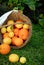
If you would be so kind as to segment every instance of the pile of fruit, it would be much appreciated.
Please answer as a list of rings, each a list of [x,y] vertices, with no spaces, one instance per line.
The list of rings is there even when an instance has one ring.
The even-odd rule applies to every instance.
[[[1,31],[3,38],[3,43],[11,45],[14,45],[18,47],[24,44],[27,39],[28,39],[29,33],[29,25],[27,24],[19,24],[11,25],[9,24],[14,24],[14,21],[13,20],[9,20],[8,22],[7,20],[7,25],[10,25],[6,27],[2,27],[1,30]],[[17,20],[16,22],[23,22],[21,20]]]
[[[10,26],[4,27],[1,28],[2,39],[3,37],[2,42],[0,46],[0,53],[3,54],[8,54],[10,50],[12,44],[13,47],[14,46],[19,47],[23,45],[28,38],[29,36],[29,27],[31,27],[27,24],[22,24],[18,23],[20,24],[10,25],[12,24],[16,23],[12,20],[8,20],[7,22],[7,26],[8,25]],[[24,22],[21,20],[16,20],[16,22]]]
[[[2,39],[3,37],[2,42],[0,46],[0,53],[3,54],[8,54],[10,52],[11,46],[11,45],[14,46],[19,47],[23,45],[28,38],[29,34],[29,25],[27,24],[22,24],[18,23],[20,24],[10,25],[13,24],[14,24],[14,21],[13,20],[9,20],[8,22],[7,20],[7,25],[8,25],[10,26],[4,27],[1,28]],[[16,22],[23,22],[21,20],[17,20]]]
[[[9,45],[17,46],[18,47],[24,44],[27,39],[28,39],[29,33],[29,25],[27,24],[18,24],[12,25],[10,24],[14,24],[14,21],[13,20],[9,20],[7,23],[7,25],[8,25],[10,26],[4,27],[1,28],[2,39],[3,37],[2,41],[3,41],[0,45],[0,54],[3,54],[4,55],[9,53],[11,49],[11,46]],[[21,61],[19,62],[23,64],[26,63],[26,58],[25,57],[21,57],[19,60],[19,56],[16,54],[10,54],[8,59],[9,59],[10,62],[16,62]],[[21,20],[17,20],[16,22],[23,22]]]
[[[24,57],[19,58],[19,55],[15,54],[10,54],[8,58],[9,62],[14,63],[20,61],[20,63],[24,64],[25,62],[26,64],[26,58]],[[4,43],[0,45],[0,54],[3,54],[4,55],[9,53],[10,51],[10,46],[7,44]]]

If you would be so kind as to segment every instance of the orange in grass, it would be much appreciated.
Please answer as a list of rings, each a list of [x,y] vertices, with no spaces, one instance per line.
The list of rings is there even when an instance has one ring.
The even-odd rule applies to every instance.
[[[19,32],[19,37],[24,40],[26,40],[27,39],[29,34],[28,30],[23,28],[23,30],[22,28]]]
[[[3,43],[2,45],[1,43],[0,49],[0,53],[6,55],[4,54],[8,54],[10,51],[10,46],[7,44]]]
[[[14,30],[14,35],[17,36],[19,35],[19,30],[20,29],[16,28]]]

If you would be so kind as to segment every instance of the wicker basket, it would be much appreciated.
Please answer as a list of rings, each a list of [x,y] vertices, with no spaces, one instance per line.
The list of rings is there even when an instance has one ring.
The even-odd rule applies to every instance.
[[[3,25],[6,25],[7,21],[12,19],[13,20],[15,21],[18,20],[18,19],[23,21],[24,22],[29,24],[30,25],[29,32],[29,37],[28,38],[23,45],[19,47],[15,46],[12,46],[11,44],[11,48],[12,48],[18,49],[24,47],[30,39],[30,38],[32,34],[32,25],[31,21],[28,17],[23,14],[14,12],[12,12],[7,18],[5,22],[4,21]],[[0,34],[0,40],[2,44],[2,34]]]

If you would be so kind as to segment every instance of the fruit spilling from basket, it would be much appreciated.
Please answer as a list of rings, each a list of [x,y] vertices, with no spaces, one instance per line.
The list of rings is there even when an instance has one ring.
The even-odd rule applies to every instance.
[[[29,34],[29,28],[30,28],[29,24],[25,24],[27,23],[23,24],[19,23],[19,25],[18,22],[24,22],[20,20],[16,20],[15,22],[17,22],[17,25],[16,23],[15,25],[13,20],[8,20],[7,23],[8,26],[6,27],[2,27],[1,29],[1,33],[3,38],[2,42],[3,40],[3,43],[11,45],[16,46],[18,47],[23,45],[28,38]],[[11,26],[11,24],[12,24],[12,25]],[[14,24],[14,25],[13,26],[13,24]]]

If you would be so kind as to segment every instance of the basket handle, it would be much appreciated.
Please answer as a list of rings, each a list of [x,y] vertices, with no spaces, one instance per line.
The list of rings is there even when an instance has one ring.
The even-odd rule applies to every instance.
[[[6,27],[11,25],[20,24],[26,24],[30,25],[30,23],[28,22],[15,22],[14,24],[4,25],[0,26],[0,30],[2,27]]]

